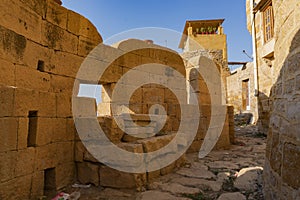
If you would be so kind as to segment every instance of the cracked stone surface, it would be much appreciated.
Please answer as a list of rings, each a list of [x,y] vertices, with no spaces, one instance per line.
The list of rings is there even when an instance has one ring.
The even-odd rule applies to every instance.
[[[157,200],[185,200],[192,199],[215,200],[225,200],[229,199],[242,200],[248,200],[252,199],[259,200],[263,200],[262,189],[262,173],[264,164],[265,146],[266,138],[260,136],[255,132],[256,128],[252,126],[246,127],[238,127],[236,134],[236,144],[231,146],[230,150],[213,151],[206,157],[200,160],[197,156],[197,153],[187,155],[187,162],[184,167],[170,174],[161,177],[157,179],[141,192],[130,190],[126,190],[106,188],[92,187],[88,189],[76,189],[81,192],[81,196],[80,200],[91,199],[105,199],[112,200],[116,199]],[[76,190],[72,188],[67,193]]]

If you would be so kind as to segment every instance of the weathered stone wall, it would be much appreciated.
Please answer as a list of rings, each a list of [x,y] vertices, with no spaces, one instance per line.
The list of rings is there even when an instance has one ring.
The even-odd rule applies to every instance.
[[[200,114],[200,121],[197,134],[195,139],[188,152],[198,152],[206,136],[209,127],[212,114],[211,113],[212,100],[211,99],[212,96],[204,79],[198,71],[199,65],[195,66],[187,62],[186,64],[187,78],[194,92],[198,99]],[[223,60],[222,53],[224,52],[215,50],[210,51],[204,50],[197,50],[183,53],[183,58],[187,61],[198,56],[203,56],[212,59],[214,66],[208,66],[211,67],[216,67],[217,71],[211,70],[211,73],[216,72],[215,77],[219,78],[223,84],[219,86],[219,89],[224,86],[223,95],[226,100],[226,79],[228,75],[228,69],[227,62]],[[229,148],[230,144],[234,142],[234,128],[233,113],[230,105],[227,109],[227,113],[225,117],[225,120],[222,132],[218,141],[214,149],[224,149]],[[225,107],[227,105],[223,102]]]
[[[259,11],[255,13],[255,28],[256,36],[257,58],[257,65],[259,66],[257,71],[258,73],[258,94],[257,99],[258,117],[257,121],[258,127],[260,132],[266,133],[268,132],[270,113],[270,98],[269,100],[271,88],[275,80],[274,71],[274,58],[263,58],[273,51],[275,39],[273,39],[269,42],[265,42],[264,37],[264,29],[263,12]],[[250,12],[250,0],[247,0],[246,3],[247,21],[247,25],[248,29],[251,34],[251,16],[252,12]],[[262,0],[255,0],[256,6]]]
[[[275,53],[274,76],[276,80],[273,85],[271,95],[271,111],[270,126],[268,136],[266,159],[266,164],[264,169],[265,195],[266,199],[298,199],[300,195],[300,181],[299,177],[300,171],[300,120],[300,100],[299,96],[300,88],[300,65],[300,53],[299,49],[300,45],[300,3],[296,0],[287,0],[285,1],[273,1],[275,20]]]
[[[255,92],[254,85],[253,64],[254,63],[248,63],[245,67],[241,67],[237,69],[228,77],[227,78],[227,98],[228,104],[232,105],[234,108],[234,114],[249,113],[253,114],[253,122],[257,122],[256,121],[258,117],[257,108],[257,98],[253,95]],[[244,80],[249,80],[250,90],[250,109],[248,110],[243,108],[243,98],[242,96],[243,92],[243,88],[242,84]]]
[[[84,58],[91,49],[103,40],[93,25],[85,18],[60,6],[52,0],[2,0],[0,6],[0,71],[0,160],[0,199],[36,199],[44,194],[44,189],[59,189],[71,183],[75,179],[74,147],[75,130],[71,112],[71,97],[76,74]],[[53,188],[47,186],[51,184]]]
[[[112,62],[104,73],[99,82],[103,86],[102,97],[102,102],[98,106],[98,120],[106,135],[112,142],[120,147],[133,152],[146,153],[155,151],[161,148],[170,142],[174,137],[177,132],[180,123],[185,123],[184,126],[189,127],[188,121],[182,121],[180,110],[182,106],[187,106],[186,73],[186,67],[181,56],[177,53],[162,47],[137,40],[127,40],[111,47],[104,47],[111,52],[110,56],[124,54]],[[105,166],[94,158],[85,148],[79,138],[76,144],[76,151],[75,155],[78,169],[78,177],[80,182],[85,183],[91,183],[105,187],[124,188],[134,188],[141,189],[155,178],[168,173],[181,165],[184,160],[184,156],[168,166],[157,171],[140,174],[131,174],[117,171]],[[167,81],[171,81],[174,88],[179,94],[178,98],[174,95],[170,89],[157,84],[153,84],[141,85],[135,90],[128,103],[128,105],[124,104],[118,108],[116,113],[112,114],[112,107],[114,104],[118,105],[118,101],[112,98],[112,94],[118,81],[130,71],[138,71],[141,69],[134,68],[149,63],[156,63],[166,65],[172,68],[180,73],[184,80],[183,85],[179,78],[173,70],[159,71],[148,71],[144,69],[143,73],[140,75],[144,82],[148,80],[162,80],[164,76],[169,77]],[[125,113],[130,113],[136,125],[131,125],[126,128],[126,121],[124,118],[125,130],[127,129],[128,133],[133,133],[130,131],[139,131],[137,125],[144,125],[150,122],[149,114],[153,114],[158,116],[162,113],[160,108],[153,113],[149,113],[152,105],[159,104],[166,110],[167,118],[166,124],[161,131],[152,137],[145,139],[133,137],[125,133],[118,126],[112,116],[121,116]],[[200,101],[201,117],[196,138],[189,150],[191,152],[198,152],[205,136],[210,122],[211,115],[210,106],[210,95],[203,78],[191,78],[190,74],[188,80],[198,87],[196,92]],[[234,134],[229,135],[229,133],[234,133],[233,126],[233,112],[229,107],[225,123],[223,128],[223,132],[215,148],[228,148],[231,140],[234,140]],[[133,80],[129,80],[125,79],[117,84],[128,87],[132,87],[137,83]],[[97,59],[99,63],[105,62],[105,58],[101,56]],[[133,49],[138,46],[140,49],[124,53],[128,49]],[[220,72],[223,65],[219,65],[217,71]],[[219,72],[215,77],[222,79]],[[149,129],[149,133],[155,131],[155,129]],[[222,62],[222,60],[218,60],[216,55],[216,62]],[[122,94],[126,94],[127,90],[123,90]],[[162,157],[167,155],[159,155]]]
[[[168,49],[142,41],[133,39],[121,42],[113,47],[103,46],[106,50],[111,52],[109,56],[113,57],[119,55],[107,68],[100,79],[98,84],[102,84],[102,102],[98,106],[98,120],[106,135],[110,140],[119,147],[131,152],[138,153],[147,153],[155,151],[163,147],[173,139],[178,130],[181,119],[181,106],[178,99],[170,89],[158,84],[149,84],[143,85],[144,82],[151,80],[162,80],[164,75],[171,77],[166,81],[172,81],[173,88],[178,92],[183,104],[187,104],[187,95],[185,83],[185,67],[182,59],[179,54]],[[142,189],[155,178],[168,173],[181,166],[185,159],[184,156],[173,163],[171,165],[156,171],[139,174],[135,174],[120,172],[104,165],[101,161],[97,161],[85,148],[78,137],[76,143],[75,159],[77,164],[79,181],[83,183],[91,183],[105,187],[122,188],[133,188]],[[159,104],[165,109],[167,116],[166,124],[159,133],[152,137],[146,139],[135,137],[125,133],[118,125],[113,117],[119,116],[123,119],[126,132],[133,134],[136,133],[142,134],[138,126],[144,126],[150,123],[150,119],[149,114],[158,116],[163,114],[161,108],[154,109],[152,114],[150,109],[154,104]],[[117,81],[120,87],[124,87],[120,95],[124,97],[129,92],[124,88],[138,86],[129,99],[128,105],[117,101],[111,97],[117,83]],[[154,63],[169,66],[169,70],[163,71],[153,71],[150,66],[149,70],[135,68],[147,64],[152,64]],[[134,72],[140,72],[141,74],[135,76],[134,79],[141,79],[142,86],[138,84],[138,81],[126,79],[122,82],[118,82],[129,71]],[[180,85],[179,76],[174,72],[175,70],[180,73],[184,81],[184,85]],[[129,121],[122,114],[131,114],[133,121],[128,125]],[[106,63],[105,55],[99,55],[98,62]],[[149,127],[147,134],[156,133],[156,127]],[[116,105],[116,113],[111,112],[113,105]],[[138,48],[138,50],[126,50]],[[159,155],[163,157],[167,155]]]

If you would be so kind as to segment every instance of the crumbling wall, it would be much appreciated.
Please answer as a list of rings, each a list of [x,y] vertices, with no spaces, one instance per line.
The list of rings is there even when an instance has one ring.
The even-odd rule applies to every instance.
[[[98,82],[102,85],[102,101],[98,106],[98,120],[101,127],[109,139],[120,148],[136,153],[147,153],[156,151],[168,144],[174,137],[178,130],[181,119],[180,107],[187,104],[187,95],[185,83],[185,67],[181,56],[172,50],[138,40],[131,39],[118,43],[115,47],[103,46],[103,50],[111,52],[108,56],[116,56],[112,63],[110,63],[106,60],[104,55],[99,55],[98,62],[99,66],[108,63],[109,65]],[[171,172],[177,167],[181,166],[185,160],[184,156],[175,161],[168,166],[153,172],[136,174],[121,172],[106,166],[91,155],[83,145],[79,137],[76,143],[76,161],[78,169],[78,178],[80,182],[116,188],[136,188],[140,190],[144,188],[153,179]],[[123,96],[129,92],[124,88],[138,86],[128,100],[129,100],[127,105],[111,97],[117,84],[125,89],[118,95]],[[167,118],[165,124],[161,130],[157,132],[157,123],[162,123],[159,119],[154,123],[154,127],[150,127],[146,132],[141,132],[139,126],[145,126],[151,122],[149,115],[156,116],[164,115],[162,108],[166,111]],[[159,84],[163,76],[170,77],[166,80],[171,82],[172,88],[178,92],[183,105],[180,105],[179,101],[171,89]],[[171,67],[163,71],[154,71],[150,69],[155,64],[159,64]],[[119,127],[114,117],[122,117],[127,134]],[[122,83],[118,81],[129,72],[141,72],[130,79],[124,79]],[[135,133],[144,134],[150,134],[155,133],[155,135],[146,139],[130,136]],[[139,69],[135,68],[147,64],[153,64],[145,69]],[[122,114],[129,114],[133,118],[133,122],[125,117]],[[181,74],[183,81],[183,86],[179,80],[180,76],[174,72]],[[111,112],[113,105],[116,105],[116,113]],[[155,83],[143,84],[151,79]],[[154,107],[155,103],[163,107]],[[133,48],[128,53],[127,50]],[[163,157],[168,155],[159,155]]]
[[[199,105],[200,115],[200,121],[196,137],[194,141],[189,150],[189,152],[198,152],[203,142],[211,122],[210,123],[211,115],[211,94],[204,79],[198,71],[199,66],[197,65],[195,66],[187,61],[198,56],[203,56],[209,58],[214,62],[214,66],[208,66],[211,67],[217,67],[217,71],[211,70],[211,73],[216,72],[213,76],[221,80],[223,85],[218,86],[222,92],[224,99],[223,105],[226,106],[226,83],[226,79],[228,75],[228,69],[227,62],[223,60],[222,55],[222,51],[213,51],[199,50],[195,51],[187,52],[182,55],[186,62],[185,64],[187,73],[188,74],[187,79],[193,89],[193,93],[197,96]],[[234,120],[233,107],[228,105],[222,132],[214,149],[225,149],[230,147],[230,143],[234,143]],[[221,89],[223,86],[223,90]]]
[[[75,130],[71,110],[71,99],[74,81],[79,67],[84,58],[102,39],[94,26],[85,18],[60,6],[52,0],[2,0],[0,6],[0,72],[0,160],[0,199],[35,199],[49,190],[61,189],[72,182],[75,178],[74,147]]]
[[[191,123],[195,122],[192,117],[189,121],[181,119],[180,109],[188,106],[187,96],[186,79],[192,82],[188,77],[191,75],[186,76],[186,64],[180,55],[168,49],[141,41],[131,39],[115,45],[116,48],[104,46],[97,51],[107,51],[111,53],[106,55],[100,55],[94,61],[100,66],[104,66],[109,63],[108,67],[104,72],[98,83],[103,85],[102,96],[102,102],[98,106],[98,121],[106,135],[111,141],[119,147],[131,152],[138,153],[147,153],[156,151],[168,144],[174,137],[177,132],[180,123],[184,123],[184,127],[189,127]],[[173,171],[176,167],[180,167],[184,160],[184,156],[172,163],[168,166],[156,171],[138,174],[132,174],[124,172],[120,172],[104,165],[100,160],[95,159],[96,154],[92,155],[84,146],[81,139],[76,140],[76,148],[75,159],[77,164],[79,181],[83,183],[90,183],[106,187],[121,188],[133,188],[142,189],[155,178]],[[211,116],[210,107],[210,94],[205,86],[205,82],[203,78],[199,77],[196,82],[197,84],[197,96],[201,102],[199,106],[201,113],[197,135],[189,151],[192,152],[198,152],[206,134],[210,121]],[[151,114],[151,107],[155,104],[162,105],[167,115],[167,119],[165,125],[161,131],[157,132],[150,127],[149,133],[155,132],[155,135],[145,139],[133,137],[129,134],[142,130],[136,125],[142,125],[149,124],[150,120],[148,115],[157,116],[163,114],[161,108],[154,109]],[[228,148],[230,144],[234,139],[233,120],[233,110],[229,107],[227,116],[224,115],[225,121],[222,134],[215,148]],[[129,98],[128,104],[120,103],[111,97],[118,85],[124,87],[121,94],[123,100],[128,92],[124,86],[131,87],[135,86],[137,83],[141,83]],[[180,93],[177,98],[170,89],[158,84],[142,84],[148,80],[163,80],[164,76],[168,77],[167,81],[171,81],[173,87]],[[137,69],[136,67],[151,63],[167,65],[172,68],[164,71],[151,71],[152,66],[148,66],[148,69]],[[125,128],[127,134],[118,126],[114,118],[119,116],[123,119]],[[134,75],[134,80],[127,79],[119,81],[123,77],[130,71],[143,73]],[[125,113],[130,114],[134,122],[127,125],[126,117],[121,117]],[[183,78],[183,84],[180,80],[175,70],[181,74]],[[116,113],[112,113],[112,105],[117,105]],[[111,62],[106,57],[118,57]],[[216,74],[217,79],[222,79],[220,72]],[[91,111],[91,121],[95,112]],[[218,72],[222,70],[219,64]],[[174,148],[179,149],[180,144]],[[160,155],[161,158],[168,155]],[[133,50],[126,52],[129,48]],[[139,47],[137,51],[133,49]],[[157,123],[162,123],[158,119]],[[77,119],[80,121],[86,119]]]
[[[264,181],[265,185],[264,190],[266,199],[298,199],[300,195],[299,191],[300,185],[300,181],[299,177],[300,171],[300,120],[300,101],[299,97],[300,85],[300,73],[299,69],[300,57],[300,53],[299,49],[300,43],[300,24],[299,20],[300,14],[300,5],[299,1],[293,0],[285,1],[273,1],[275,20],[275,57],[274,74],[276,81],[273,85],[271,93],[271,113],[266,152],[266,162],[264,172]]]

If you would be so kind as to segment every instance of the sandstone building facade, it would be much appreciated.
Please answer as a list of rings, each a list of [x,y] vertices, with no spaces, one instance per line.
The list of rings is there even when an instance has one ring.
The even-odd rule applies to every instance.
[[[258,89],[257,93],[258,105],[259,121],[261,129],[268,132],[268,138],[266,154],[266,162],[264,171],[265,195],[265,199],[298,199],[300,195],[299,191],[300,183],[298,174],[300,173],[300,159],[299,126],[300,122],[299,113],[300,106],[299,91],[299,70],[300,56],[299,58],[300,36],[300,25],[299,21],[300,13],[300,1],[292,0],[283,1],[259,0],[254,1],[246,0],[247,5],[248,27],[254,37],[254,44],[257,61],[257,67]]]

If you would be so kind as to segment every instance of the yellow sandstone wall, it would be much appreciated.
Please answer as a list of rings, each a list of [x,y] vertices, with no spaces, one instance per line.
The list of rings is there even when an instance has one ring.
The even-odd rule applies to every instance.
[[[264,38],[263,17],[263,13],[259,11],[255,15],[255,19],[256,41],[257,50],[258,80],[258,95],[257,99],[258,115],[257,123],[260,131],[266,134],[268,132],[270,113],[270,94],[271,88],[275,80],[274,69],[274,60],[267,61],[267,60],[263,58],[265,56],[265,52],[267,52],[273,48],[275,40],[274,39],[266,43],[265,44]],[[251,19],[250,4],[250,0],[247,0],[246,3],[247,21],[247,25],[248,29],[251,34]],[[260,0],[256,0],[255,3],[259,4]]]
[[[300,100],[299,96],[300,88],[300,48],[300,2],[296,0],[287,0],[285,1],[273,1],[275,20],[275,48],[274,81],[270,97],[271,103],[270,125],[269,129],[266,156],[266,163],[264,171],[265,193],[266,200],[281,199],[298,199],[300,195],[299,189],[300,187],[300,181],[299,177],[300,171],[300,113]]]
[[[242,67],[235,70],[236,72],[231,75],[227,77],[227,94],[228,104],[232,105],[234,108],[234,113],[237,114],[244,113],[249,113],[253,114],[254,120],[255,121],[256,121],[258,117],[257,108],[257,99],[253,94],[255,93],[254,88],[254,80],[253,67],[253,63],[248,63],[245,67],[245,68]],[[243,108],[242,89],[243,91],[242,85],[242,81],[249,79],[250,89],[250,110],[246,110]]]
[[[44,193],[44,182],[46,172],[56,176],[52,181],[54,189],[59,189],[71,183],[75,179],[74,146],[75,131],[71,111],[71,97],[76,73],[85,57],[102,39],[94,26],[85,18],[78,14],[64,8],[51,0],[2,0],[0,6],[0,89],[0,199],[36,199]]]

